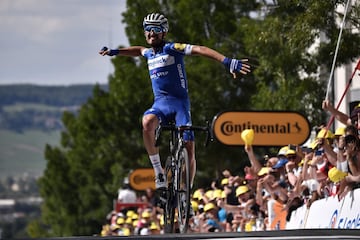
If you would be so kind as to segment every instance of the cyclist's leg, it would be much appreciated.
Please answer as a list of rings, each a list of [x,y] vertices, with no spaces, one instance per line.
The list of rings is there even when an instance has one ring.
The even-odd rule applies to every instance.
[[[164,171],[161,165],[160,157],[159,152],[159,148],[155,146],[155,131],[160,123],[162,115],[161,111],[155,108],[151,108],[145,112],[142,120],[143,132],[143,138],[144,144],[155,173],[155,184],[157,189],[166,188],[166,179],[164,175]],[[156,105],[154,103],[153,107]]]
[[[142,120],[143,132],[143,139],[146,150],[149,156],[158,154],[159,152],[159,148],[155,146],[155,131],[159,124],[159,120],[158,117],[154,114],[148,114],[144,115]]]

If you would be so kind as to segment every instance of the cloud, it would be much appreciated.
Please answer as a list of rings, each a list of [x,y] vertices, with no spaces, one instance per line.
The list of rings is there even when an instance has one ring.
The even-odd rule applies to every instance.
[[[121,14],[126,8],[126,0],[60,0],[0,0],[0,52],[0,64],[3,68],[0,72],[0,84],[9,83],[65,84],[76,83],[93,83],[97,82],[106,83],[109,72],[109,59],[103,58],[96,53],[103,45],[115,45],[111,47],[128,44],[121,18]]]

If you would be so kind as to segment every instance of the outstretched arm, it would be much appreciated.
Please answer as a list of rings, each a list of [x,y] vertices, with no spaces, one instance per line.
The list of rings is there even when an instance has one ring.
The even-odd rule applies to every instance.
[[[118,55],[129,56],[134,56],[134,57],[143,55],[142,54],[142,51],[146,48],[142,46],[133,46],[124,48],[116,49],[108,49],[107,47],[103,47],[100,51],[99,54],[103,56],[107,55],[112,56]]]
[[[236,73],[246,74],[250,72],[250,65],[247,64],[248,59],[243,59],[239,60],[235,59],[231,59],[226,57],[222,54],[212,49],[205,46],[193,45],[191,54],[196,55],[204,56],[209,58],[220,62],[224,64],[230,71],[233,75],[235,79],[236,77]]]
[[[351,125],[351,120],[348,115],[338,110],[332,106],[329,100],[324,100],[322,104],[322,108],[326,111],[330,112],[335,118],[336,119],[342,123],[346,125]]]
[[[260,162],[256,157],[253,151],[253,149],[251,145],[244,147],[245,151],[247,154],[251,164],[251,168],[256,175],[261,170],[262,166]]]

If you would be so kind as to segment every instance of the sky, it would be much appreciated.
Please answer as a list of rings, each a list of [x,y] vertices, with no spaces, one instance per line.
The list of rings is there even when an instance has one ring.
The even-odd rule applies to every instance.
[[[0,84],[24,84],[49,85],[94,84],[104,84],[108,83],[108,75],[113,72],[113,67],[108,56],[101,56],[97,53],[104,45],[114,49],[120,45],[128,46],[128,42],[125,32],[125,27],[122,21],[121,13],[126,10],[126,0],[0,0]]]

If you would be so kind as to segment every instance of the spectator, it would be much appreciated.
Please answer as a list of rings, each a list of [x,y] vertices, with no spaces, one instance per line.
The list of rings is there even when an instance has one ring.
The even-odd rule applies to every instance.
[[[153,189],[151,188],[146,188],[145,193],[141,198],[143,202],[147,202],[148,203],[148,207],[150,208],[158,206],[160,202],[159,198],[157,197]]]
[[[349,176],[342,180],[340,184],[340,188],[338,193],[339,195],[339,199],[342,199],[348,192],[352,190],[354,186],[357,187],[356,184],[358,179],[360,175],[360,142],[358,138],[356,136],[352,135],[346,135],[344,139],[344,146],[340,146],[339,148],[339,152],[338,157],[344,159],[344,157],[347,164],[348,164]],[[340,145],[342,142],[341,140]]]
[[[210,202],[211,203],[207,203],[204,208],[205,220],[204,224],[202,226],[204,232],[219,232],[223,231],[223,229],[219,221],[218,214],[218,209],[216,205],[214,203]]]
[[[137,201],[137,197],[135,191],[131,189],[129,183],[124,183],[123,188],[118,190],[118,201],[122,203],[134,203]],[[136,210],[136,208],[134,207],[126,207],[122,209],[123,214],[126,215],[126,212],[129,210]]]
[[[286,157],[288,161],[285,165],[286,176],[291,187],[295,186],[295,185],[298,180],[298,178],[302,171],[302,167],[300,164],[301,160],[301,156],[304,154],[299,146],[294,146],[294,149],[288,149],[286,153]]]

